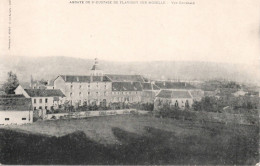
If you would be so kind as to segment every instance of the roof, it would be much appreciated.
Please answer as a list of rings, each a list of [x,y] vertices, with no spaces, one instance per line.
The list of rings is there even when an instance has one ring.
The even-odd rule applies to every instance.
[[[120,75],[110,74],[106,74],[107,77],[113,82],[144,82],[144,80],[142,76],[140,75]]]
[[[57,89],[24,89],[29,96],[32,97],[53,97],[57,96],[60,97],[65,97],[65,95],[63,94],[61,90]]]
[[[155,97],[166,98],[192,98],[191,93],[190,95],[189,91],[184,91],[186,90],[181,91],[167,90],[161,90],[157,96]]]
[[[143,90],[152,90],[152,84],[150,83],[142,83],[142,86]]]
[[[195,89],[195,87],[188,83],[182,82],[178,82],[162,81],[156,81],[155,84],[157,86],[161,89]]]
[[[61,75],[61,76],[65,82],[108,82],[110,81],[108,77],[107,76],[89,76],[91,75],[84,76],[80,75],[82,76],[70,75]],[[92,79],[90,78],[92,77]]]
[[[143,90],[160,90],[160,88],[154,84],[153,83],[149,83],[145,82],[147,83],[142,83],[142,86]]]
[[[26,98],[22,95],[3,95],[1,96],[0,97],[0,111],[5,110],[5,111],[9,110],[20,111],[27,111],[32,109],[32,103],[30,98]]]
[[[112,91],[142,91],[142,87],[140,82],[112,82]]]
[[[24,95],[20,94],[7,94],[5,95],[0,95],[0,98],[21,98],[26,97]]]

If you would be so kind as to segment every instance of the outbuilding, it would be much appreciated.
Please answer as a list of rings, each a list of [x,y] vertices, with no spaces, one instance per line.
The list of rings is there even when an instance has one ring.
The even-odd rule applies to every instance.
[[[31,99],[29,98],[27,98],[23,95],[1,95],[0,98],[0,125],[18,124],[18,125],[22,124],[31,123],[33,122],[33,113]]]

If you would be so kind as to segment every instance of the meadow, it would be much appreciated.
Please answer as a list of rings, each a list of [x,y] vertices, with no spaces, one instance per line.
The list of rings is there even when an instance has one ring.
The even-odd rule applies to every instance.
[[[209,122],[201,123],[197,121],[178,120],[169,118],[157,118],[150,115],[122,115],[118,116],[96,117],[82,119],[75,119],[48,121],[38,121],[32,124],[17,126],[4,126],[0,127],[0,163],[5,164],[120,164],[193,164],[246,165],[256,164],[259,160],[259,127],[256,125],[246,125],[213,123]]]

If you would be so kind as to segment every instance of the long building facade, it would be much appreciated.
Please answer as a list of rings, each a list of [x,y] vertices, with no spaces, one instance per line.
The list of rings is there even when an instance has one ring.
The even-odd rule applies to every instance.
[[[55,79],[53,83],[54,89],[60,89],[66,97],[65,98],[66,102],[71,104],[75,106],[90,105],[105,105],[107,106],[112,103],[154,103],[155,100],[160,91],[164,89],[172,89],[195,91],[196,89],[192,86],[188,84],[184,83],[158,82],[150,82],[146,80],[143,76],[139,75],[126,75],[106,74],[100,69],[97,58],[93,66],[90,70],[90,75],[60,75]]]
[[[65,94],[67,102],[68,102],[72,105],[76,105],[80,106],[85,104],[90,105],[109,105],[110,103],[125,102],[133,103],[136,102],[141,102],[141,98],[142,88],[141,82],[145,82],[141,75],[125,75],[105,74],[99,67],[97,59],[95,59],[95,63],[91,69],[89,75],[59,75],[54,81],[54,89],[59,89]]]

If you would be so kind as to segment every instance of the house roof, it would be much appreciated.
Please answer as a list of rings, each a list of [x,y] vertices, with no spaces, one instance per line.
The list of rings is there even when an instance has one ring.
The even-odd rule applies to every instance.
[[[182,82],[178,82],[162,81],[156,81],[155,84],[157,86],[161,89],[195,89],[195,87],[188,83]]]
[[[22,95],[1,95],[0,98],[0,111],[6,111],[10,110],[17,111],[27,111],[32,109],[32,103],[30,98],[26,98]]]
[[[65,95],[60,91],[62,90],[56,89],[24,89],[29,96],[32,97],[54,97],[56,96],[61,97],[65,97]]]
[[[70,75],[61,75],[61,76],[65,82],[108,82],[110,81],[108,77],[107,79],[107,76],[94,76],[86,75],[84,76],[80,75],[82,76]],[[91,78],[92,76],[92,80]]]
[[[154,84],[153,83],[149,83],[145,82],[147,83],[142,83],[142,86],[143,90],[160,90],[160,88]]]
[[[191,93],[190,95],[189,91],[184,91],[186,90],[180,91],[182,90],[178,91],[180,90],[177,91],[173,90],[161,90],[157,96],[155,97],[166,98],[192,98]]]
[[[143,90],[152,90],[152,84],[150,83],[142,83],[142,86]]]
[[[106,74],[107,77],[113,82],[144,82],[144,80],[142,76],[140,75],[120,75],[110,74]]]
[[[142,91],[142,87],[140,82],[112,82],[112,91]]]

